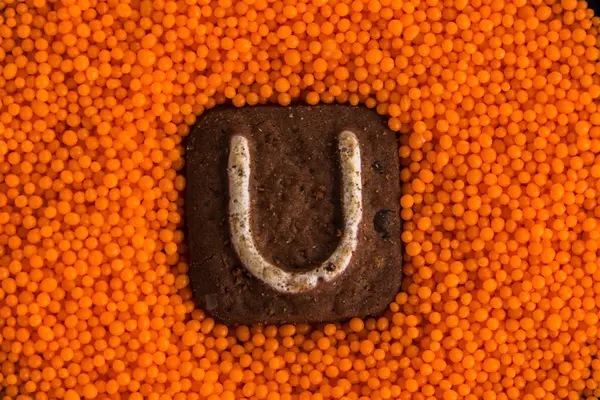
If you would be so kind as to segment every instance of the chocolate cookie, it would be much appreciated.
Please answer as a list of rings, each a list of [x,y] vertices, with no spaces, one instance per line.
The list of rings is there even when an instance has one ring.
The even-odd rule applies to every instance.
[[[298,106],[289,107],[269,106],[236,109],[224,108],[210,111],[193,127],[187,142],[187,182],[186,215],[190,256],[190,278],[195,297],[202,308],[222,322],[239,324],[330,321],[376,314],[383,312],[401,285],[400,194],[398,148],[396,134],[387,129],[384,119],[371,110],[343,105]]]

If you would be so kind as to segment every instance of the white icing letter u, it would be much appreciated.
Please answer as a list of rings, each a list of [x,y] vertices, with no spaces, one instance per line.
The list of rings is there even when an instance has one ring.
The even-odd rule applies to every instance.
[[[231,139],[228,163],[229,198],[229,225],[232,244],[243,266],[254,276],[276,291],[287,293],[300,293],[314,289],[321,281],[329,282],[340,276],[347,268],[358,245],[359,226],[362,219],[362,188],[360,147],[356,136],[353,132],[347,130],[340,132],[338,145],[340,157],[343,233],[338,246],[328,259],[319,266],[307,271],[288,271],[267,261],[260,253],[255,243],[251,227],[251,205],[250,192],[251,158],[247,137],[235,134]]]

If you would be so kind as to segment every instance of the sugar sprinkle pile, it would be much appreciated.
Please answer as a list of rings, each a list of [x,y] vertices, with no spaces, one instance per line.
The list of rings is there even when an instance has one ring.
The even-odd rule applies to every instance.
[[[57,0],[3,0],[0,24],[0,398],[15,399],[233,400],[410,399],[572,399],[599,397],[600,235],[600,105],[599,21],[582,1],[570,0]],[[226,328],[195,307],[188,283],[183,218],[183,140],[198,115],[225,101],[237,106],[271,103],[287,105],[292,102],[364,104],[389,117],[389,128],[401,132],[405,265],[405,287],[382,317],[339,324]]]

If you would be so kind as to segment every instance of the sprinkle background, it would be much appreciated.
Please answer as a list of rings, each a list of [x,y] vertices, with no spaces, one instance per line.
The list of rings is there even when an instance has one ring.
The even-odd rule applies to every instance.
[[[600,137],[599,20],[584,2],[573,0],[299,0],[106,0],[3,0],[0,21],[0,386],[4,399],[128,399],[132,400],[257,399],[574,399],[599,397],[600,370],[598,328],[600,309],[599,215]],[[380,318],[317,326],[225,327],[195,308],[188,285],[183,226],[183,139],[200,113],[221,103],[250,106],[271,101],[286,106],[293,101],[364,104],[389,117],[389,128],[402,132],[404,241],[406,252],[404,289]]]

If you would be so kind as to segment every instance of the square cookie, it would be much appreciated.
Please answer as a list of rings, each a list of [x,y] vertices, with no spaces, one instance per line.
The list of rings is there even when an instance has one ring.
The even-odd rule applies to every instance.
[[[186,144],[186,214],[190,260],[190,283],[199,306],[223,323],[238,324],[333,321],[382,313],[400,289],[402,274],[400,233],[400,185],[397,135],[388,129],[384,119],[373,110],[342,105],[294,106],[288,107],[272,106],[216,109],[208,112],[192,129]]]

